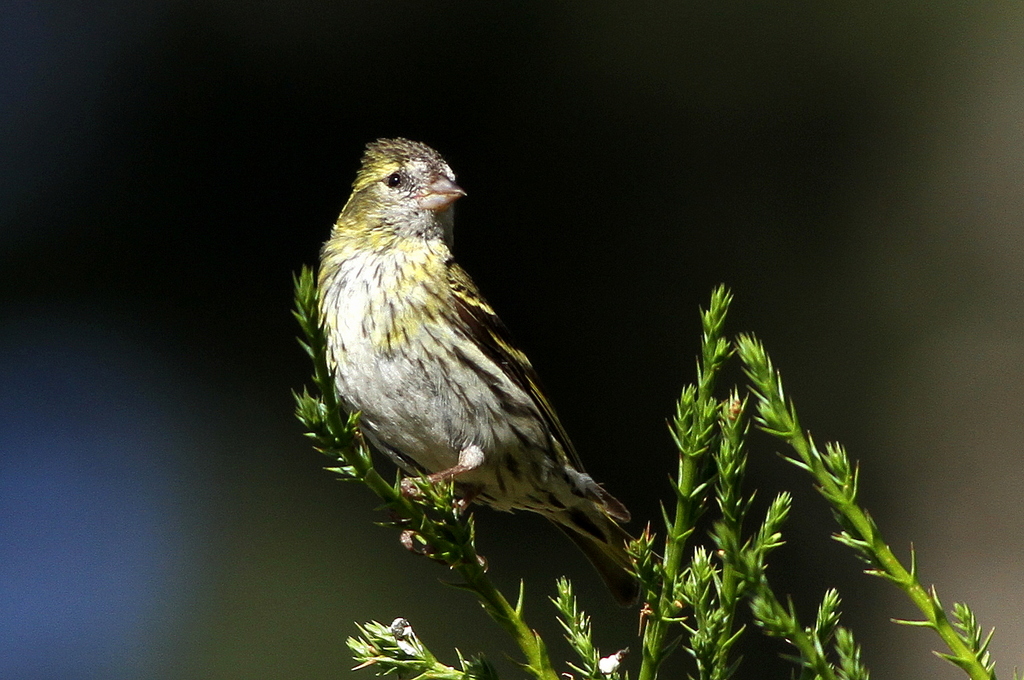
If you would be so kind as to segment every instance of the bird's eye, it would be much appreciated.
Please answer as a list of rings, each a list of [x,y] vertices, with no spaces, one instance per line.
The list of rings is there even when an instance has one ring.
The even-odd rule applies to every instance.
[[[392,188],[396,188],[402,184],[402,177],[400,173],[396,172],[388,176],[385,181],[388,187]]]

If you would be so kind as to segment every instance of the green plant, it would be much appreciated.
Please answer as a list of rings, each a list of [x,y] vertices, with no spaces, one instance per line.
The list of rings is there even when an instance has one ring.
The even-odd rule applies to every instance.
[[[746,630],[738,621],[738,608],[747,605],[760,632],[783,639],[792,647],[791,659],[801,679],[867,680],[868,675],[852,633],[840,625],[839,596],[835,589],[825,592],[813,624],[801,623],[792,602],[775,594],[768,577],[768,556],[783,543],[781,531],[791,507],[789,493],[778,493],[752,531],[745,531],[754,495],[742,489],[747,460],[746,441],[752,425],[785,442],[793,451],[785,459],[807,472],[841,524],[835,538],[868,564],[867,573],[888,579],[905,592],[924,618],[900,623],[934,629],[948,649],[939,655],[963,669],[974,680],[995,678],[988,650],[991,634],[985,635],[967,604],[955,604],[951,622],[934,591],[919,583],[913,551],[908,566],[902,565],[882,538],[878,527],[857,501],[858,474],[841,445],[827,444],[822,451],[800,425],[793,405],[784,396],[781,379],[760,342],[746,334],[730,342],[722,331],[732,296],[722,286],[713,292],[708,310],[702,311],[703,339],[695,383],[683,388],[670,429],[679,454],[672,501],[663,511],[662,537],[648,527],[629,547],[644,594],[638,680],[654,680],[668,655],[680,650],[692,658],[692,678],[723,680],[733,675],[740,661],[735,647]],[[380,497],[389,511],[386,523],[398,529],[406,548],[451,567],[463,580],[458,586],[473,594],[490,617],[512,636],[522,655],[521,668],[536,679],[555,680],[559,677],[543,641],[525,621],[522,584],[513,605],[492,583],[475,548],[473,515],[459,506],[452,486],[416,482],[421,493],[414,501],[403,494],[398,480],[389,483],[378,473],[358,429],[358,414],[344,415],[335,396],[317,309],[317,293],[313,273],[307,267],[295,278],[297,318],[304,334],[302,344],[314,363],[314,391],[296,394],[297,414],[318,449],[333,462],[329,469],[342,479],[362,483]],[[458,667],[442,664],[420,641],[407,621],[399,618],[389,626],[374,622],[363,625],[348,643],[359,668],[373,666],[380,675],[450,680],[496,678],[495,669],[480,655],[468,659],[457,653]],[[553,600],[575,660],[567,665],[571,675],[593,680],[629,678],[622,665],[625,649],[603,656],[592,641],[592,621],[579,606],[569,580],[560,579]],[[723,364],[737,355],[749,380],[755,413],[747,415],[751,400],[734,387],[719,398],[718,381]],[[697,520],[712,510],[717,516],[706,536],[694,537]]]

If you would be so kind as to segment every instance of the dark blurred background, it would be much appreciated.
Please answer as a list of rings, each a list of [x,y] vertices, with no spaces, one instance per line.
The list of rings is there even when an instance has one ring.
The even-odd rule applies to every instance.
[[[680,387],[692,378],[699,335],[697,308],[722,281],[737,295],[729,328],[758,332],[773,355],[804,420],[819,440],[840,439],[862,463],[863,498],[899,555],[916,546],[924,582],[935,583],[946,605],[966,599],[997,633],[992,648],[1004,676],[1024,660],[1024,520],[1021,463],[1024,327],[1021,215],[1024,153],[1024,12],[1014,2],[719,3],[645,2],[249,2],[172,0],[77,2],[7,1],[0,28],[0,675],[7,678],[336,678],[352,665],[343,643],[358,621],[405,616],[438,654],[487,652],[513,678],[509,646],[469,597],[438,584],[449,573],[402,550],[365,490],[333,481],[293,420],[291,392],[309,379],[290,313],[292,272],[312,263],[346,197],[365,142],[402,135],[435,145],[452,164],[469,196],[458,204],[457,253],[534,361],[592,474],[634,510],[633,531],[657,518],[675,460],[665,425]],[[888,621],[917,615],[889,583],[862,576],[855,557],[828,538],[835,526],[806,477],[778,460],[775,443],[759,436],[750,455],[762,502],[784,487],[795,491],[795,511],[770,575],[810,618],[825,588],[836,585],[877,677],[962,677],[930,654],[938,638]],[[617,609],[581,556],[541,518],[480,510],[480,543],[497,581],[509,589],[528,577],[528,615],[565,656],[547,599],[557,575],[573,575],[606,653],[635,643],[636,612]],[[749,637],[739,678],[789,677],[779,643]]]

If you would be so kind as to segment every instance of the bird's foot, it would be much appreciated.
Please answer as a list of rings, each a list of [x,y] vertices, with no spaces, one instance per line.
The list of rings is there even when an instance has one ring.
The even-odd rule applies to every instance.
[[[427,475],[426,479],[431,485],[453,480],[465,473],[475,470],[481,466],[484,460],[484,455],[479,446],[472,445],[463,449],[460,453],[458,463],[447,469]],[[455,507],[460,515],[474,501],[480,492],[480,488],[474,485],[462,484],[459,489],[464,493],[455,501]],[[400,488],[402,495],[407,498],[416,499],[422,497],[422,492],[414,478],[404,478],[401,483]]]

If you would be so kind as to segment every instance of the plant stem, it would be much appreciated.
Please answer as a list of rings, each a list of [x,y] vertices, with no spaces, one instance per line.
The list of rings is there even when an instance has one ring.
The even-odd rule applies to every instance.
[[[761,343],[750,335],[741,335],[737,341],[737,349],[757,395],[761,429],[786,442],[796,454],[790,461],[809,472],[816,481],[819,491],[839,514],[844,531],[838,538],[844,543],[853,547],[875,567],[869,573],[886,577],[904,591],[926,619],[917,624],[934,629],[952,653],[946,657],[968,673],[972,680],[994,680],[994,676],[951,624],[934,591],[926,589],[918,579],[914,562],[909,570],[902,564],[882,538],[880,531],[872,518],[856,501],[857,473],[840,447],[827,447],[827,454],[823,455],[809,435],[799,424],[794,408],[784,397],[780,377]]]
[[[557,672],[553,668],[543,641],[537,633],[528,627],[522,616],[521,607],[512,607],[502,593],[498,590],[484,573],[483,568],[456,568],[465,579],[466,583],[477,596],[485,610],[491,617],[502,626],[515,641],[526,659],[526,669],[540,680],[559,680]]]
[[[720,286],[713,292],[708,311],[702,311],[703,337],[701,359],[698,363],[697,384],[684,389],[677,406],[677,412],[673,425],[673,437],[679,450],[679,460],[676,481],[676,505],[673,519],[668,527],[662,564],[663,583],[656,602],[652,602],[643,636],[643,655],[638,680],[654,680],[668,651],[665,642],[669,626],[676,621],[682,603],[675,601],[683,575],[682,564],[688,538],[698,517],[704,509],[708,486],[704,473],[708,451],[715,436],[719,405],[712,394],[719,370],[731,351],[722,334],[725,317],[732,298],[727,290]]]
[[[876,524],[864,509],[847,499],[847,495],[822,463],[821,457],[805,432],[797,426],[791,437],[786,440],[808,468],[820,487],[821,493],[832,502],[833,506],[846,520],[859,540],[864,541],[881,573],[904,591],[925,617],[929,627],[936,631],[954,656],[965,663],[959,664],[973,680],[993,680],[993,677],[953,627],[934,593],[927,590],[920,582],[916,575],[906,568],[883,539]]]

